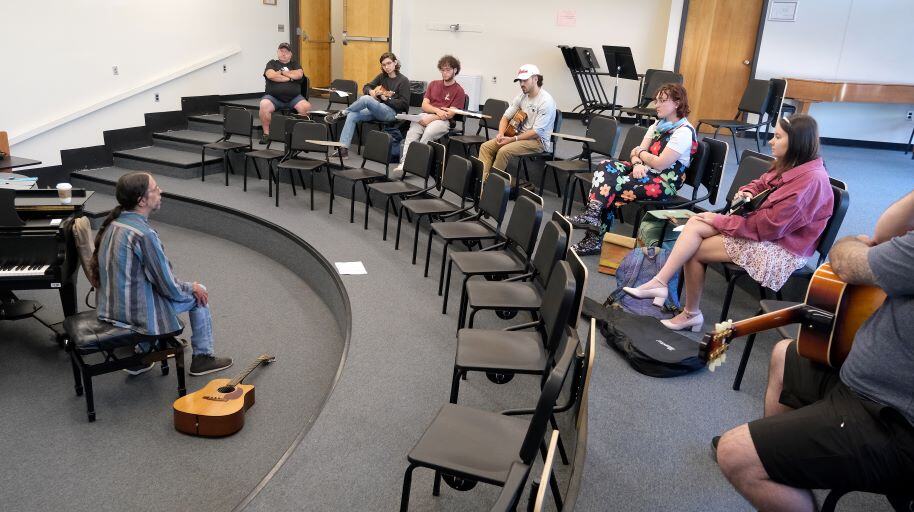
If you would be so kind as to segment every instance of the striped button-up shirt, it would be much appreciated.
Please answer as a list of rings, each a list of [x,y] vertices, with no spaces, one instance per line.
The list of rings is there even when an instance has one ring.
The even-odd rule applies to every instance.
[[[125,325],[140,334],[157,335],[178,331],[182,327],[173,303],[193,299],[193,283],[178,280],[173,273],[171,265],[166,256],[157,232],[150,226],[146,217],[132,212],[124,212],[109,225],[104,234],[98,252],[100,286],[98,290],[98,315],[100,319]]]

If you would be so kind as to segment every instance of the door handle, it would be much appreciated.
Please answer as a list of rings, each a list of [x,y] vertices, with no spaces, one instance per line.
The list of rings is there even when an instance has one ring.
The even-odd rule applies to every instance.
[[[349,41],[358,42],[389,42],[389,37],[360,36],[351,36],[345,31],[343,31],[342,42],[343,45],[347,45]]]

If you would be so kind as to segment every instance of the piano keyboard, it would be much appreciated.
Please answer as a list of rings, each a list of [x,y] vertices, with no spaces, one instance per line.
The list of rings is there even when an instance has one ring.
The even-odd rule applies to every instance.
[[[30,276],[43,276],[51,265],[36,265],[24,264],[20,265],[12,264],[0,264],[0,278],[7,277]]]

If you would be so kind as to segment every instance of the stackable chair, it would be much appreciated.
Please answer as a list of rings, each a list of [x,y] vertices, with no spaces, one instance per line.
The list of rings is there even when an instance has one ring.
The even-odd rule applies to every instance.
[[[255,150],[245,153],[245,158],[243,182],[243,190],[247,191],[247,184],[248,166],[249,162],[253,161],[253,165],[257,175],[258,179],[263,179],[257,161],[261,160],[265,161],[268,167],[269,174],[272,175],[272,167],[275,162],[280,160],[287,155],[289,148],[289,134],[286,128],[291,124],[292,118],[281,114],[275,114],[271,117],[270,126],[270,132],[266,146],[264,149]],[[279,143],[284,145],[282,149],[271,149],[272,143]],[[270,186],[272,189],[272,180]]]
[[[493,382],[500,384],[510,381],[515,374],[546,375],[550,370],[560,344],[564,339],[571,315],[577,313],[574,299],[582,294],[569,263],[565,261],[557,261],[544,290],[542,304],[538,320],[508,327],[502,330],[465,328],[458,331],[456,353],[449,402],[457,404],[459,396],[459,384],[461,379],[470,372],[485,372]]]
[[[559,197],[563,195],[559,180],[559,173],[566,176],[564,189],[567,196],[571,188],[571,181],[574,174],[581,172],[591,172],[594,154],[611,157],[616,142],[618,131],[618,122],[614,119],[602,116],[592,116],[584,138],[567,135],[556,134],[556,138],[582,143],[582,152],[576,158],[565,160],[552,160],[545,163],[544,170],[539,187],[542,194],[546,175],[551,172],[555,181],[556,190]],[[567,201],[567,197],[563,203]]]
[[[461,287],[461,310],[465,301],[466,283],[470,277],[480,275],[497,278],[523,273],[527,270],[542,220],[543,210],[543,198],[523,189],[516,201],[510,218],[508,219],[502,241],[478,251],[469,251],[450,253],[445,280],[442,313],[446,315],[450,286],[450,278],[454,267],[464,275]]]
[[[575,354],[575,344],[566,341],[554,367],[545,380],[532,418],[528,420],[449,403],[443,406],[407,457],[409,465],[405,472],[401,500],[401,511],[408,510],[413,471],[419,466],[435,470],[433,494],[438,497],[442,478],[451,487],[461,491],[470,490],[479,482],[503,487],[510,482],[513,487],[518,485],[516,479],[522,480],[520,487],[524,487],[538,450],[542,448],[552,410],[561,391]],[[558,482],[551,478],[554,496],[558,496]]]
[[[566,189],[563,208],[562,212],[569,216],[572,213],[575,191],[580,190],[582,202],[586,205],[588,201],[588,195],[593,179],[593,171],[574,173],[572,176],[572,182],[570,190]],[[628,131],[619,150],[618,156],[618,160],[628,161],[631,150],[640,144],[647,132],[647,128],[639,126],[632,126]]]
[[[641,220],[647,211],[654,210],[679,209],[688,209],[701,202],[709,199],[714,204],[717,200],[718,193],[725,168],[729,148],[725,142],[706,137],[699,141],[696,152],[693,156],[689,166],[685,171],[684,186],[688,185],[691,191],[691,196],[683,196],[679,195],[663,200],[638,200],[627,206],[638,208],[633,224],[633,237],[637,235]]]
[[[154,336],[146,336],[98,319],[97,311],[91,310],[67,317],[63,325],[66,336],[64,345],[70,357],[75,383],[75,390],[78,397],[85,394],[88,420],[92,423],[96,418],[92,380],[92,377],[153,362],[161,362],[161,373],[166,376],[169,372],[168,358],[174,357],[178,384],[178,396],[184,396],[186,392],[184,369],[184,349],[187,343],[177,338],[183,329],[175,332]],[[136,344],[146,341],[149,347],[145,352],[135,353]]]
[[[228,154],[233,152],[241,153],[253,150],[253,116],[250,110],[242,108],[226,108],[223,127],[223,137],[213,143],[205,144],[201,149],[201,181],[205,181],[205,156],[207,150],[221,151],[225,175],[225,185],[229,186],[229,172],[235,174]],[[231,140],[233,136],[237,136],[236,140]]]
[[[294,125],[288,145],[289,153],[277,164],[275,174],[270,170],[271,183],[275,180],[276,188],[275,205],[279,205],[279,180],[281,171],[288,171],[293,194],[297,196],[293,172],[297,173],[304,190],[305,184],[302,172],[307,172],[309,176],[310,204],[310,209],[314,211],[314,175],[322,169],[327,173],[328,182],[332,183],[332,179],[329,156],[330,146],[313,143],[307,141],[329,141],[329,129],[324,123],[306,122],[299,122]],[[311,159],[307,154],[312,154],[316,157]],[[343,167],[342,158],[340,158],[340,166]]]
[[[436,236],[444,242],[441,260],[441,267],[439,275],[439,295],[443,287],[446,261],[450,244],[457,242],[468,244],[480,243],[484,241],[497,239],[506,213],[510,190],[510,182],[497,174],[490,174],[485,185],[475,214],[449,223],[446,219],[462,214],[457,212],[440,216],[440,221],[431,223],[429,231],[424,276],[427,277],[430,264],[432,241]]]
[[[470,310],[469,325],[472,329],[475,316],[480,310],[497,310],[503,318],[508,318],[518,311],[529,311],[535,314],[542,307],[542,293],[556,262],[563,259],[567,251],[570,237],[569,229],[554,220],[550,220],[545,226],[536,249],[533,254],[529,271],[524,274],[494,282],[475,280],[466,282],[466,299],[459,312],[458,331],[466,325],[467,311]]]
[[[709,125],[715,129],[714,138],[716,138],[722,128],[730,131],[733,141],[734,150],[737,151],[736,134],[754,129],[757,150],[761,152],[761,146],[759,134],[761,127],[769,124],[770,120],[767,116],[769,112],[769,102],[773,101],[772,94],[775,85],[769,80],[750,79],[739,104],[736,116],[732,119],[700,119],[695,128],[699,130],[702,124]],[[750,113],[757,116],[756,122],[752,123],[748,121]],[[739,154],[736,158],[739,162]]]
[[[451,144],[459,144],[462,148],[465,155],[470,156],[473,151],[478,155],[479,146],[491,138],[489,131],[491,129],[497,131],[499,126],[500,121],[508,107],[508,103],[502,100],[494,99],[489,99],[485,102],[481,113],[487,117],[480,118],[476,134],[472,135],[459,135],[449,137],[447,147],[450,148]],[[485,135],[479,135],[483,130]]]
[[[396,208],[394,201],[395,197],[402,199],[406,196],[420,192],[428,192],[433,189],[439,180],[434,171],[434,149],[430,145],[415,141],[411,143],[402,169],[403,173],[399,179],[385,182],[370,183],[368,187],[369,191],[385,197],[383,239],[387,240],[389,210],[392,205]],[[408,176],[414,176],[424,181],[421,187],[405,181]],[[365,211],[366,223],[370,208],[366,207]],[[434,184],[429,186],[429,178],[434,180]]]
[[[362,155],[362,162],[359,168],[341,170],[331,174],[330,189],[330,199],[329,214],[333,214],[333,204],[335,196],[335,182],[338,177],[351,182],[350,215],[350,223],[354,223],[354,210],[356,190],[356,185],[361,184],[365,194],[365,208],[369,208],[371,204],[368,185],[371,181],[386,180],[389,176],[389,154],[392,141],[390,134],[378,131],[370,131],[367,137],[365,150]],[[369,161],[384,165],[384,173],[368,169],[363,166]],[[367,217],[366,215],[364,229],[367,229]]]
[[[518,164],[516,168],[516,176],[515,187],[519,186],[520,182],[521,172],[524,176],[524,181],[530,182],[528,165],[530,161],[541,159],[545,161],[551,161],[555,160],[555,154],[558,143],[558,137],[554,136],[550,136],[552,143],[552,149],[549,151],[543,151],[519,154],[515,155],[518,159]],[[556,109],[555,118],[552,129],[553,134],[561,131],[563,119],[563,115],[561,110]],[[539,195],[543,196],[543,189],[545,173],[540,181],[538,192]]]
[[[476,198],[473,192],[474,188],[475,177],[470,160],[452,154],[447,160],[446,168],[441,179],[441,188],[437,197],[424,197],[426,192],[420,191],[402,200],[398,214],[397,229],[395,240],[395,249],[399,250],[399,244],[402,222],[404,213],[413,217],[415,225],[412,258],[412,264],[416,263],[420,223],[423,218],[428,218],[430,222],[434,218],[454,212],[467,209],[467,201],[475,202]],[[445,198],[448,192],[454,194],[459,200],[459,205]]]
[[[683,77],[681,74],[666,70],[648,69],[645,73],[645,80],[646,86],[643,88],[641,96],[636,107],[620,108],[620,115],[623,113],[634,116],[639,124],[645,123],[656,116],[656,110],[650,106],[654,99],[659,88],[668,83],[683,84]]]

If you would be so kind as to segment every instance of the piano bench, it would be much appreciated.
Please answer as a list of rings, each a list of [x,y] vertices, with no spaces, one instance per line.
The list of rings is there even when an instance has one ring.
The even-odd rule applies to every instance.
[[[65,347],[70,356],[74,377],[76,394],[81,397],[85,391],[88,419],[92,423],[96,418],[93,395],[92,377],[137,366],[160,362],[162,375],[169,374],[168,357],[174,357],[178,384],[178,395],[183,397],[186,393],[184,365],[184,352],[186,342],[177,338],[181,331],[155,336],[143,335],[98,319],[96,310],[91,310],[67,317],[64,322],[65,340]],[[137,344],[144,341],[149,342],[149,350],[139,353],[135,351]]]

